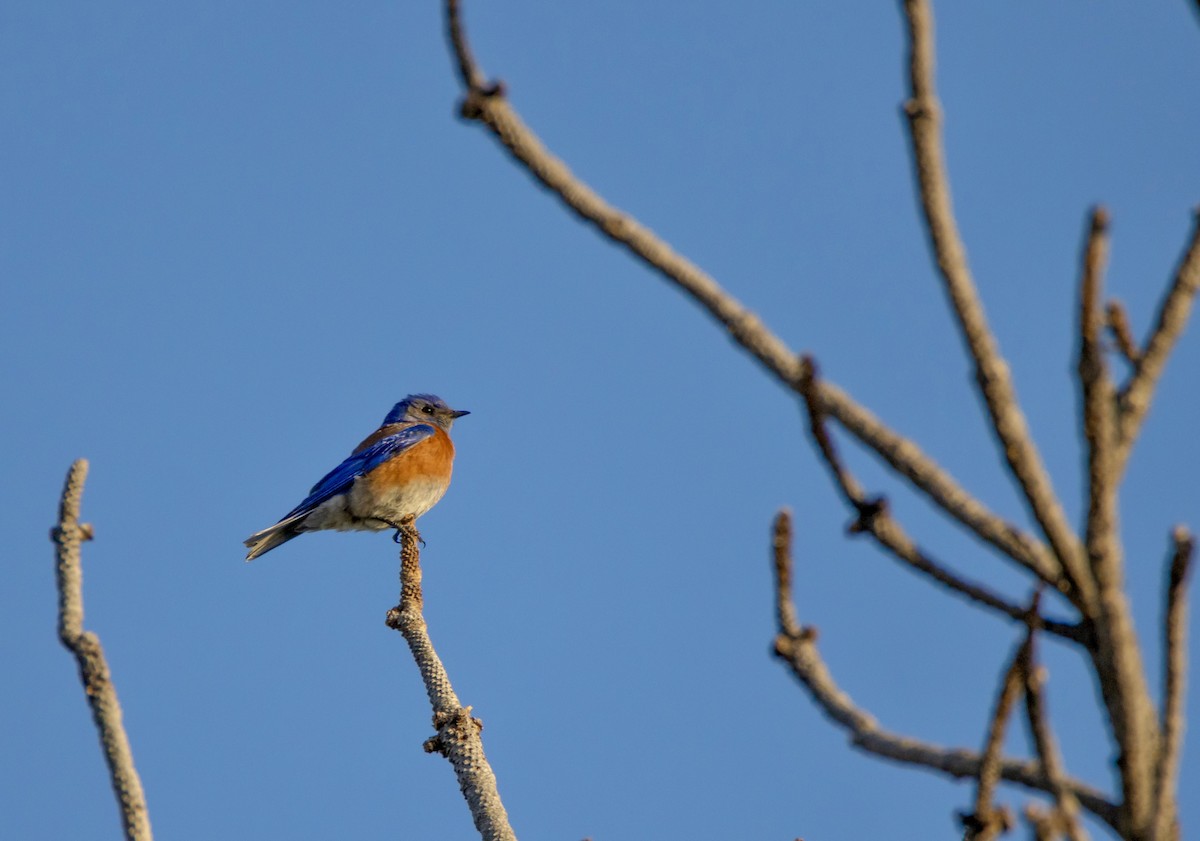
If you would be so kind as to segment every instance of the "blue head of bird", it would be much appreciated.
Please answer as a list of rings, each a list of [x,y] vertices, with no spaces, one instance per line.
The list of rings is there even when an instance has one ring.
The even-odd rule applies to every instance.
[[[452,409],[438,396],[430,394],[413,394],[406,397],[394,406],[383,421],[383,426],[399,423],[415,422],[432,424],[448,432],[457,418],[467,415],[469,411]]]

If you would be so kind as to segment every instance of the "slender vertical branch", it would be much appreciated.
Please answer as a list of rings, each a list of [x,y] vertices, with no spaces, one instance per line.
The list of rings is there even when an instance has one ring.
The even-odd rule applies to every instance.
[[[793,637],[798,636],[802,629],[797,617],[794,602],[790,596],[792,592],[792,521],[790,512],[787,508],[779,510],[772,527],[772,556],[776,582],[776,614],[778,626],[782,634]]]
[[[516,841],[499,795],[495,776],[484,754],[480,732],[483,723],[472,717],[470,707],[463,707],[453,689],[447,673],[432,644],[423,615],[419,538],[412,516],[401,521],[399,533],[401,540],[400,603],[387,614],[387,625],[403,634],[418,667],[433,711],[433,723],[437,734],[425,743],[425,751],[442,753],[451,763],[476,827],[484,841]]]
[[[995,807],[992,802],[1001,771],[1001,761],[1004,737],[1011,711],[1023,688],[1024,669],[1027,662],[1031,636],[1027,636],[1012,657],[1001,681],[995,706],[990,720],[979,770],[974,810],[972,814],[961,816],[967,841],[990,841],[1011,827],[1011,818],[1006,809]]]
[[[1155,389],[1171,352],[1186,326],[1195,296],[1200,286],[1200,208],[1193,213],[1193,228],[1190,241],[1179,263],[1170,288],[1162,301],[1155,325],[1136,364],[1133,375],[1119,394],[1120,416],[1120,445],[1115,464],[1118,473],[1123,470],[1152,400]]]
[[[1081,548],[1070,527],[1024,420],[1007,367],[990,329],[970,271],[952,207],[941,137],[941,109],[934,83],[934,46],[932,13],[927,0],[904,0],[910,43],[910,97],[905,105],[921,204],[934,256],[963,338],[975,366],[976,380],[1012,475],[1023,492],[1031,513],[1038,523],[1077,591],[1072,598],[1085,614],[1090,614],[1095,595],[1083,568]]]
[[[144,792],[132,755],[115,686],[98,635],[83,629],[84,618],[82,584],[81,543],[93,539],[91,526],[79,522],[82,493],[88,470],[88,461],[80,459],[73,463],[68,473],[61,499],[57,524],[50,534],[56,547],[59,600],[59,636],[63,645],[75,656],[84,690],[103,749],[113,789],[119,805],[125,837],[131,841],[150,841],[152,834]]]
[[[1079,817],[1079,802],[1065,782],[1066,776],[1050,724],[1044,698],[1045,668],[1037,665],[1035,631],[1031,625],[1027,653],[1027,663],[1024,670],[1025,684],[1025,704],[1027,719],[1043,771],[1055,798],[1054,823],[1070,841],[1087,841],[1088,837],[1081,824]]]
[[[1172,538],[1174,548],[1167,578],[1164,629],[1163,695],[1161,717],[1161,738],[1155,771],[1155,798],[1154,813],[1156,817],[1155,841],[1169,841],[1178,830],[1174,825],[1177,812],[1176,799],[1178,768],[1185,727],[1184,705],[1186,692],[1188,609],[1186,589],[1194,553],[1194,539],[1185,527],[1179,526],[1174,531]]]
[[[1107,370],[1102,343],[1103,317],[1100,307],[1103,277],[1108,251],[1108,214],[1097,206],[1092,213],[1084,253],[1080,287],[1078,372],[1083,400],[1083,430],[1087,448],[1088,482],[1088,507],[1085,542],[1092,576],[1099,578],[1112,574],[1120,565],[1116,518],[1117,510],[1117,485],[1111,466],[1115,444],[1115,410],[1113,386]]]
[[[1104,357],[1102,342],[1104,319],[1101,307],[1103,275],[1107,254],[1108,216],[1102,208],[1092,212],[1083,255],[1080,286],[1078,374],[1082,393],[1083,432],[1087,451],[1088,490],[1085,544],[1097,598],[1093,627],[1096,644],[1091,654],[1117,747],[1125,817],[1133,833],[1141,832],[1151,816],[1153,783],[1152,771],[1157,725],[1153,718],[1140,651],[1123,580],[1123,563],[1117,523],[1119,472],[1114,468],[1118,444],[1115,392]]]

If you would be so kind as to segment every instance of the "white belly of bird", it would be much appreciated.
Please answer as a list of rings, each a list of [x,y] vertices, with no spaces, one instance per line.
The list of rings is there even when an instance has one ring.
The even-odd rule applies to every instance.
[[[362,530],[377,531],[393,527],[388,523],[398,523],[406,516],[418,517],[430,510],[445,494],[448,484],[432,480],[410,481],[403,490],[381,495],[371,495],[362,480],[356,480],[349,493],[332,498],[316,508],[304,520],[304,530]]]

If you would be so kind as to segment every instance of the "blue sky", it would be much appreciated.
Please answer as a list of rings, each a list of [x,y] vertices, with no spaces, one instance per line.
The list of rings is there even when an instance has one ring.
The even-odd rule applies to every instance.
[[[65,468],[79,455],[93,463],[83,508],[98,537],[85,553],[86,622],[104,641],[160,838],[475,837],[448,764],[419,750],[431,730],[425,697],[403,641],[382,622],[397,593],[395,548],[385,535],[310,534],[247,566],[240,540],[284,514],[408,392],[431,391],[474,413],[455,426],[459,457],[450,493],[422,522],[428,622],[460,695],[485,722],[484,740],[519,837],[596,839],[949,837],[972,788],[853,753],[774,658],[767,529],[779,505],[796,511],[800,617],[820,627],[822,652],[844,688],[887,727],[946,745],[980,746],[996,682],[1018,631],[935,591],[843,530],[848,517],[809,446],[797,406],[687,300],[566,214],[476,128],[455,118],[458,94],[436,4],[209,3],[9,3],[0,14],[0,276],[7,586],[0,588],[0,836],[115,838],[118,819],[72,661],[56,642],[50,527]],[[1025,519],[986,427],[919,227],[899,106],[904,95],[902,23],[895,4],[668,4],[467,3],[476,54],[547,144],[605,196],[665,236],[864,403],[923,446],[999,513]],[[1197,17],[1188,3],[1125,4],[1070,1],[1039,6],[939,5],[939,78],[956,209],[985,304],[1057,488],[1076,523],[1082,507],[1071,328],[1085,210],[1101,200],[1113,214],[1110,284],[1142,336],[1183,246],[1200,192]],[[1121,508],[1130,588],[1156,688],[1162,572],[1171,525],[1200,526],[1200,344],[1194,330],[1179,344],[1132,462]],[[1109,752],[1089,677],[1070,651],[1047,643],[1051,704],[1070,771],[1107,788]],[[955,566],[1021,599],[1026,584],[844,442],[849,460],[870,490],[887,493],[908,529]],[[1183,761],[1183,790],[1200,787],[1195,738]],[[1183,821],[1200,823],[1200,804],[1190,797]],[[1009,749],[1028,751],[1019,727]]]

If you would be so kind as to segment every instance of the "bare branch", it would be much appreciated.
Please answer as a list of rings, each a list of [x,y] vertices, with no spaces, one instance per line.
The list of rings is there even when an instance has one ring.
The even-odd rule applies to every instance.
[[[794,632],[781,626],[775,640],[775,653],[786,662],[823,714],[849,734],[852,745],[868,753],[902,763],[926,768],[954,778],[978,778],[982,759],[979,754],[969,750],[944,748],[884,730],[874,717],[861,708],[838,686],[816,648],[816,630],[809,626],[801,626]],[[1000,778],[1039,791],[1053,793],[1049,782],[1036,762],[1005,759],[1000,762]],[[1078,781],[1068,779],[1065,784],[1085,809],[1115,828],[1117,824],[1117,807],[1100,792]],[[790,574],[786,580],[776,579],[776,599],[791,603],[791,616],[796,616],[793,593],[785,587],[792,581]],[[785,565],[788,570],[792,568],[790,557]],[[777,543],[773,551],[780,551]]]
[[[803,386],[803,369],[796,354],[715,280],[632,217],[609,204],[548,151],[505,99],[503,85],[489,84],[472,55],[461,20],[460,3],[450,0],[446,4],[448,36],[467,90],[463,106],[463,116],[481,122],[502,143],[514,159],[572,210],[600,233],[660,273],[662,277],[693,298],[781,383],[799,394]],[[827,413],[913,483],[953,518],[1054,587],[1066,593],[1069,589],[1058,570],[1058,562],[1043,544],[991,512],[970,495],[912,442],[895,434],[832,382],[821,383],[821,399]]]
[[[786,383],[796,382],[801,368],[795,355],[750,312],[728,294],[706,273],[630,216],[613,207],[573,174],[564,162],[551,154],[507,102],[502,85],[485,83],[486,77],[472,57],[456,0],[446,0],[447,26],[452,48],[460,66],[460,77],[469,81],[461,111],[465,118],[477,120],[489,129],[515,159],[574,212],[614,242],[624,247],[702,304],[729,332],[734,339]]]
[[[1200,286],[1200,208],[1193,213],[1193,227],[1190,242],[1178,266],[1170,289],[1164,298],[1159,310],[1156,324],[1135,367],[1133,374],[1118,396],[1120,408],[1119,429],[1120,444],[1115,466],[1118,474],[1123,470],[1152,400],[1154,391],[1176,342],[1186,326],[1197,290]]]
[[[853,533],[869,533],[878,544],[900,561],[950,590],[1021,623],[1029,622],[1030,616],[1027,609],[1003,599],[988,589],[962,578],[931,558],[916,546],[899,523],[891,515],[884,498],[868,496],[840,458],[824,422],[824,408],[819,397],[819,377],[814,360],[806,356],[803,361],[809,372],[806,388],[802,392],[807,410],[810,431],[817,448],[843,496],[856,513],[856,519],[850,529]],[[1080,626],[1037,617],[1033,621],[1050,632],[1079,643],[1084,643],[1084,633]]]
[[[1113,299],[1106,304],[1106,325],[1111,333],[1118,349],[1127,362],[1135,366],[1139,363],[1142,353],[1138,348],[1133,337],[1127,313],[1120,301]]]
[[[1040,761],[1043,773],[1049,782],[1055,799],[1052,826],[1072,841],[1087,841],[1088,837],[1079,820],[1079,804],[1074,795],[1064,782],[1066,776],[1050,725],[1044,697],[1045,669],[1037,664],[1034,630],[1031,626],[1028,638],[1029,642],[1026,654],[1027,662],[1024,670],[1026,715]],[[1030,821],[1036,822],[1036,817],[1030,817]]]
[[[1187,669],[1188,606],[1186,589],[1194,551],[1194,539],[1185,527],[1179,526],[1174,531],[1172,537],[1174,547],[1167,580],[1164,625],[1164,680],[1161,719],[1161,738],[1155,771],[1155,798],[1154,813],[1157,819],[1154,838],[1158,841],[1167,841],[1177,835],[1175,803],[1179,762],[1185,726],[1185,704]]]
[[[1050,548],[1005,523],[969,496],[929,458],[881,423],[829,381],[815,386],[824,414],[841,424],[956,519],[1068,597],[1083,612],[1089,630],[1094,629],[1100,607],[1081,542],[1068,525],[1019,408],[1009,373],[986,322],[953,218],[942,157],[939,108],[932,84],[932,27],[926,0],[906,0],[912,43],[912,98],[907,103],[917,176],[935,256],[974,365],[976,377],[1007,464]],[[466,89],[462,116],[482,123],[519,164],[597,231],[633,254],[692,297],[779,381],[798,393],[804,388],[804,367],[787,345],[713,279],[630,216],[608,204],[544,147],[508,103],[502,85],[489,83],[468,49],[457,0],[447,0],[447,30]],[[1110,639],[1093,655],[1103,686],[1135,673],[1120,641],[1135,644],[1127,610],[1119,600],[1103,606],[1105,617],[1116,617]],[[1135,708],[1143,695],[1134,679],[1130,693]],[[1107,686],[1106,702],[1115,697],[1112,686]],[[1014,773],[1007,762],[1003,774]]]
[[[1011,828],[1012,818],[1005,808],[995,808],[992,802],[999,779],[1004,737],[1011,711],[1024,686],[1024,671],[1028,661],[1028,649],[1032,642],[1029,634],[1014,653],[1002,679],[989,726],[979,770],[974,813],[960,816],[966,831],[964,837],[968,841],[990,841]]]
[[[419,544],[420,538],[411,516],[400,523],[401,553],[401,584],[400,603],[387,613],[387,625],[403,635],[419,668],[433,711],[433,724],[437,734],[425,743],[425,751],[441,753],[450,761],[470,810],[475,826],[485,841],[516,841],[498,792],[495,776],[484,754],[480,733],[483,722],[471,717],[471,707],[463,707],[453,689],[447,673],[432,644],[423,615]]]
[[[59,636],[62,643],[76,658],[81,680],[106,759],[112,786],[120,808],[125,837],[131,841],[150,841],[152,834],[144,792],[132,755],[115,686],[98,635],[83,629],[83,611],[81,543],[93,538],[92,526],[79,522],[81,498],[88,470],[88,461],[80,459],[73,463],[68,473],[61,499],[57,524],[50,534],[56,547],[59,600]]]
[[[1087,616],[1095,596],[1084,573],[1081,548],[1067,521],[1019,407],[1007,365],[990,330],[968,264],[954,217],[942,147],[940,106],[934,84],[934,51],[932,14],[927,0],[904,0],[910,40],[910,97],[904,107],[910,130],[916,178],[920,190],[921,204],[935,259],[964,340],[975,365],[976,379],[1011,473],[1022,490],[1030,510],[1079,593],[1072,598]]]

